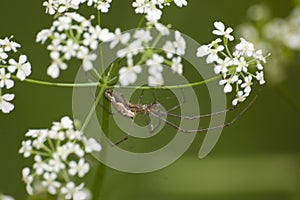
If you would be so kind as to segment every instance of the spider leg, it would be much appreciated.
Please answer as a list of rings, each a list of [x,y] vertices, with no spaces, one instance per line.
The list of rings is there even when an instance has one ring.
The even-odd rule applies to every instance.
[[[194,116],[186,116],[178,115],[173,113],[169,113],[167,110],[167,112],[159,111],[160,114],[161,112],[161,114],[173,117],[177,117],[178,118],[190,120],[197,119],[201,118],[208,117],[221,114],[234,110],[237,107],[235,106],[236,107],[231,107],[227,109],[220,111],[212,113],[200,115]]]
[[[223,124],[211,127],[200,129],[189,130],[183,129],[179,126],[171,122],[166,119],[162,118],[162,115],[160,114],[167,114],[164,112],[156,112],[158,113],[151,112],[152,115],[159,118],[159,120],[163,121],[164,122],[174,128],[180,131],[180,132],[187,133],[196,133],[203,132],[215,129],[217,129],[229,126],[232,124],[246,112],[252,105],[256,99],[258,95],[257,93],[256,95],[243,110],[230,121]]]
[[[150,119],[149,115],[145,115],[145,118],[149,132],[152,133],[156,130],[157,130],[157,129],[160,125],[161,124],[161,120],[160,119],[157,125],[153,127],[150,123]]]

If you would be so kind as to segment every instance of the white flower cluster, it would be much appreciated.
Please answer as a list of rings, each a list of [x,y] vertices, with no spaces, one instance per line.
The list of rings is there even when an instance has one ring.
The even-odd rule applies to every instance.
[[[135,12],[138,14],[146,14],[146,18],[148,22],[153,23],[155,23],[159,21],[162,15],[162,10],[165,6],[169,6],[171,1],[173,1],[173,0],[137,0],[133,2],[132,5],[135,9]],[[174,2],[178,7],[188,6],[187,5],[187,1],[185,0],[174,0]]]
[[[95,151],[101,151],[101,145],[93,138],[86,138],[82,132],[74,129],[73,121],[68,117],[63,117],[60,122],[54,122],[50,129],[29,130],[26,135],[29,139],[22,142],[22,146],[18,152],[26,158],[34,155],[34,163],[32,169],[27,167],[23,169],[22,173],[27,192],[31,195],[42,190],[47,192],[50,194],[65,197],[62,199],[88,199],[86,198],[78,198],[79,196],[88,195],[84,192],[84,183],[76,184],[73,180],[84,177],[88,172],[91,166],[86,161],[85,155]]]
[[[31,64],[27,60],[27,56],[23,54],[19,56],[17,60],[13,59],[11,54],[16,54],[21,45],[13,41],[12,36],[9,38],[0,39],[0,110],[4,113],[9,113],[14,109],[14,105],[10,101],[14,100],[15,94],[4,94],[4,89],[11,89],[14,85],[14,81],[11,79],[14,74],[18,79],[22,81],[31,74]]]
[[[236,93],[236,98],[231,102],[234,106],[243,101],[248,97],[251,91],[254,80],[258,81],[260,85],[265,84],[263,69],[263,64],[266,63],[266,60],[262,53],[262,50],[255,50],[254,45],[243,38],[240,39],[240,43],[235,46],[235,50],[232,54],[229,50],[228,45],[228,40],[233,42],[234,38],[231,34],[233,30],[232,28],[225,28],[225,25],[221,22],[215,22],[214,25],[216,29],[213,32],[213,34],[224,37],[222,39],[218,38],[209,44],[207,45],[203,45],[198,48],[197,55],[199,57],[207,56],[206,63],[214,63],[214,73],[222,75],[222,79],[219,83],[224,86],[224,92],[228,93],[232,92],[234,86]],[[254,65],[254,69],[250,68]]]
[[[256,46],[258,46],[264,50],[272,53],[272,57],[270,57],[266,66],[266,72],[268,80],[272,83],[278,84],[287,78],[288,67],[291,66],[291,61],[295,54],[297,54],[300,49],[300,6],[293,8],[287,17],[281,18],[276,17],[272,17],[270,8],[264,4],[256,4],[248,8],[248,16],[251,21],[241,24],[238,28],[239,35],[242,35],[246,37],[250,40],[255,42]]]
[[[156,38],[152,36],[151,30],[140,29],[131,34],[127,32],[125,33],[121,33],[120,29],[116,29],[114,39],[111,40],[110,47],[115,48],[119,44],[126,47],[118,50],[117,53],[118,58],[127,58],[127,65],[122,67],[119,71],[119,81],[122,86],[126,86],[135,83],[137,79],[137,74],[141,73],[142,69],[142,65],[148,66],[148,71],[149,75],[148,80],[148,86],[160,86],[164,84],[164,79],[162,74],[163,70],[163,65],[169,66],[175,74],[176,73],[182,76],[183,70],[183,66],[181,62],[182,60],[181,56],[185,55],[186,43],[184,39],[179,31],[175,31],[174,39],[170,40],[166,40],[164,45],[161,47],[157,47],[158,39],[162,36],[166,37],[170,35],[169,29],[160,23],[156,23],[155,27],[159,34]],[[140,58],[137,62],[133,62],[139,58]]]
[[[48,13],[51,15],[59,14],[64,13],[70,10],[70,9],[77,10],[82,3],[87,3],[88,6],[93,6],[99,10],[103,13],[107,13],[110,7],[112,0],[49,0],[43,2],[43,6],[47,7],[46,8],[46,13]]]
[[[0,200],[14,200],[14,198],[8,195],[5,195],[0,193]]]
[[[80,15],[76,13],[66,13],[54,21],[52,27],[49,29],[45,29],[39,32],[36,39],[37,42],[45,43],[48,39],[52,42],[46,47],[50,52],[50,56],[52,60],[52,64],[48,67],[47,74],[53,78],[58,78],[60,74],[60,70],[64,70],[67,69],[67,65],[65,61],[67,61],[74,57],[82,61],[84,70],[87,71],[91,70],[93,67],[92,61],[94,61],[97,57],[95,53],[92,53],[93,50],[97,49],[100,42],[104,42],[110,40],[114,36],[112,32],[111,34],[108,29],[102,29],[99,25],[93,26],[91,23],[92,16],[90,20],[88,20]]]

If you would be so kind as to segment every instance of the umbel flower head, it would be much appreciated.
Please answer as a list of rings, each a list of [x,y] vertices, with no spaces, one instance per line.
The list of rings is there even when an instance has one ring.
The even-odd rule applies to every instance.
[[[99,43],[108,41],[115,35],[112,33],[110,33],[108,29],[102,28],[98,25],[94,26],[92,25],[91,21],[94,17],[92,16],[89,20],[78,14],[74,12],[72,13],[66,13],[55,20],[52,25],[51,29],[45,29],[41,31],[37,34],[36,41],[37,42],[45,43],[48,39],[52,42],[46,47],[50,51],[50,55],[52,62],[47,70],[47,74],[53,78],[58,78],[61,70],[66,70],[68,66],[66,62],[74,57],[82,61],[83,70],[88,71],[93,68],[92,60],[93,62],[96,58],[96,54],[92,51],[97,49]]]
[[[266,62],[266,56],[264,56],[262,50],[256,50],[253,43],[250,42],[243,38],[240,38],[240,42],[235,46],[233,53],[229,50],[228,41],[233,41],[234,37],[230,34],[233,32],[233,28],[226,28],[222,22],[214,22],[215,29],[212,33],[218,36],[222,36],[222,38],[218,38],[213,41],[209,44],[200,46],[197,51],[197,56],[202,57],[207,56],[206,61],[208,64],[213,63],[214,65],[214,73],[221,75],[222,79],[219,84],[224,86],[224,92],[227,93],[236,92],[236,98],[231,102],[235,107],[239,102],[243,102],[251,93],[254,82],[257,81],[261,85],[265,84],[263,66]]]
[[[32,167],[25,167],[22,172],[23,180],[25,183],[28,194],[33,195],[43,191],[49,194],[65,199],[76,199],[75,197],[79,195],[82,196],[84,193],[84,183],[76,181],[85,176],[90,171],[90,166],[86,159],[86,155],[101,150],[101,145],[93,138],[86,138],[81,131],[75,129],[72,120],[68,117],[64,117],[58,122],[53,122],[51,129],[33,129],[28,131],[25,135],[28,139],[22,142],[22,146],[18,152],[26,158],[33,156],[34,160],[34,163]]]
[[[122,34],[119,28],[115,30],[115,37],[111,38],[110,45],[111,48],[116,48],[116,56],[127,61],[125,65],[122,65],[119,71],[119,81],[122,86],[127,86],[136,82],[138,78],[138,74],[142,73],[142,67],[146,67],[149,75],[147,80],[149,86],[160,86],[164,84],[164,79],[163,74],[164,66],[170,68],[174,74],[182,75],[183,73],[182,57],[185,53],[186,49],[186,42],[180,31],[174,31],[174,34],[170,34],[169,28],[157,22],[155,25],[151,25],[145,29],[138,29],[132,33],[126,32]]]
[[[5,93],[5,90],[8,90],[14,87],[14,82],[11,77],[14,76],[23,82],[31,73],[31,65],[27,58],[27,56],[23,54],[19,55],[16,59],[16,54],[21,46],[20,44],[12,40],[13,36],[10,37],[7,37],[3,39],[0,39],[0,110],[4,113],[9,113],[14,109],[14,105],[10,102],[14,99],[15,95],[10,93]]]

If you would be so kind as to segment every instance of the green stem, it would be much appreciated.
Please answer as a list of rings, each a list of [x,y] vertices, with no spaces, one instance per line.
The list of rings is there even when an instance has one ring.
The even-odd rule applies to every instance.
[[[95,86],[94,87],[99,85],[99,83],[98,82],[86,83],[59,83],[49,82],[45,81],[37,80],[26,78],[24,81],[24,82],[36,84],[41,85],[51,86],[66,87],[91,87]],[[11,77],[16,80],[19,80],[16,76],[12,75]]]
[[[145,19],[145,15],[143,15],[140,20],[138,24],[137,29],[141,28],[141,26],[142,26]]]
[[[93,195],[94,199],[101,199],[101,190],[104,183],[104,179],[106,171],[106,166],[100,162],[97,162],[96,171],[95,177],[96,177],[92,187]],[[102,110],[102,121],[101,126],[104,133],[106,133],[106,136],[110,135],[109,134],[109,115],[107,111],[103,109]],[[102,103],[103,107],[108,108],[109,106],[109,102],[107,101],[103,101]],[[101,156],[105,158],[106,154]]]
[[[193,87],[208,83],[218,79],[222,76],[220,75],[216,75],[218,76],[215,76],[206,80],[201,81],[187,84],[178,85],[174,85],[157,87],[141,86],[143,87],[135,86],[121,86],[117,85],[113,86],[103,86],[105,85],[98,83],[100,82],[82,83],[57,83],[44,81],[31,79],[26,78],[24,81],[25,82],[41,85],[51,86],[64,87],[72,87],[70,88],[77,87],[94,87],[98,86],[99,87],[109,88],[116,87],[114,88],[134,89],[147,90],[155,88],[158,89],[166,90],[167,89],[180,89],[189,87]],[[16,76],[12,76],[13,79],[19,80]]]
[[[97,96],[95,101],[86,118],[82,126],[81,131],[82,132],[84,132],[87,126],[90,121],[92,116],[94,113],[96,109],[96,106],[99,104],[100,100],[104,93],[107,88],[107,86],[105,85],[103,85],[100,90],[100,91]]]

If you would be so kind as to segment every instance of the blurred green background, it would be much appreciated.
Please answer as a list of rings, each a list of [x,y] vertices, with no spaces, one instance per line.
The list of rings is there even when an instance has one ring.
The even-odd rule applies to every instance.
[[[190,149],[177,161],[164,169],[152,173],[142,174],[129,174],[120,172],[107,168],[101,192],[102,199],[108,200],[127,199],[135,200],[139,199],[148,200],[157,199],[168,200],[191,199],[220,200],[249,199],[295,200],[300,199],[300,91],[300,56],[295,58],[292,65],[288,68],[287,77],[284,82],[279,85],[266,84],[254,105],[233,125],[224,130],[220,139],[211,154],[203,160],[199,160],[197,156],[202,140],[202,136],[197,137]],[[15,109],[10,115],[0,114],[0,192],[13,195],[18,199],[25,199],[25,190],[21,178],[21,168],[30,164],[30,160],[25,160],[17,153],[26,131],[30,128],[42,128],[49,127],[51,122],[65,115],[71,115],[72,109],[72,89],[41,86],[17,82],[12,92],[16,93],[15,104]],[[270,7],[275,17],[284,17],[290,12],[294,2],[285,0],[229,0],[225,1],[217,0],[204,1],[196,0],[190,0],[187,8],[179,9],[174,6],[167,8],[162,21],[173,25],[173,29],[178,29],[193,38],[200,43],[208,43],[212,38],[211,32],[214,20],[220,20],[234,28],[245,21],[247,8],[256,3],[264,3]],[[46,68],[49,64],[49,59],[46,47],[35,43],[35,36],[38,31],[51,25],[52,17],[45,15],[40,1],[1,0],[0,7],[0,38],[14,34],[16,41],[22,44],[22,52],[28,55],[33,67],[31,78],[46,80],[51,80],[46,74]],[[113,0],[111,14],[103,16],[102,21],[103,25],[112,29],[120,26],[123,30],[135,28],[139,19],[134,13],[130,1]],[[69,69],[58,81],[70,82],[75,79],[76,70]],[[80,11],[87,16],[91,13],[91,9],[85,7]]]

